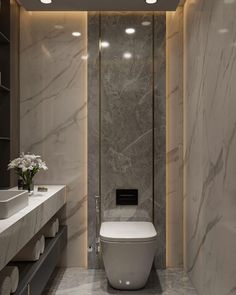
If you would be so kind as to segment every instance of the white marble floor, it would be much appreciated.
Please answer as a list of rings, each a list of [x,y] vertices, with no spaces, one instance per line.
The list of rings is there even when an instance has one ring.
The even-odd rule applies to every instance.
[[[152,294],[175,295],[198,295],[186,274],[181,269],[172,269],[157,271],[158,272],[153,271],[150,276],[147,286],[143,289],[138,291],[120,291],[112,289],[107,282],[105,274],[103,270],[89,270],[78,268],[59,268],[54,273],[45,291],[44,295],[54,295],[52,294],[61,295],[91,295],[122,294],[126,295],[127,294],[148,295]]]

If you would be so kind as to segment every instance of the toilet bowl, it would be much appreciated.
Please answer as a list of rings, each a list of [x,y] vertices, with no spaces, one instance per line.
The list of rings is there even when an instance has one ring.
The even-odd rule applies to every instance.
[[[148,222],[103,222],[100,231],[100,236],[102,251],[102,255],[106,274],[110,285],[114,288],[122,290],[133,290],[143,288],[147,281],[150,273],[156,250],[157,241],[157,233],[152,223]]]

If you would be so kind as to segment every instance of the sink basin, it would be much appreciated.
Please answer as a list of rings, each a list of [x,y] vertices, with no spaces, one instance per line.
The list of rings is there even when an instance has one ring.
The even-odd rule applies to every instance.
[[[22,209],[28,205],[28,192],[26,191],[16,191],[4,190],[0,190],[0,219],[4,219],[8,218]]]

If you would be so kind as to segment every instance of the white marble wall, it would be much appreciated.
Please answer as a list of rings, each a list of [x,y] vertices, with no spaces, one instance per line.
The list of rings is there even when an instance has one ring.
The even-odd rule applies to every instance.
[[[20,54],[20,88],[21,110],[21,151],[40,154],[46,161],[49,168],[48,172],[40,174],[37,178],[37,183],[58,184],[67,184],[67,190],[68,202],[66,211],[69,234],[69,238],[67,250],[63,258],[63,264],[69,266],[85,266],[87,254],[86,236],[87,230],[87,171],[87,137],[86,133],[87,109],[87,63],[86,59],[87,29],[87,14],[78,12],[42,12],[27,12],[21,9]],[[71,36],[74,31],[80,31],[82,36],[78,37]]]
[[[185,53],[184,90],[185,94],[184,101],[184,185],[185,207],[185,266],[200,295],[217,295],[236,294],[236,257],[235,253],[236,245],[236,98],[236,85],[235,81],[236,73],[236,1],[232,0],[187,0],[184,9],[184,23],[185,33],[184,37]]]
[[[181,7],[175,12],[168,12],[166,15],[166,45],[167,49],[166,53],[167,71],[167,145],[167,208],[167,243],[166,247],[167,253],[167,267],[178,267],[183,265],[183,168],[183,86],[183,8]]]

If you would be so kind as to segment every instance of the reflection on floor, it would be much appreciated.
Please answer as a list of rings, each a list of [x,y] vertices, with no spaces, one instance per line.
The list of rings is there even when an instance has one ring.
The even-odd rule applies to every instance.
[[[153,271],[151,274],[147,285],[144,289],[136,291],[120,291],[112,289],[107,282],[105,274],[103,270],[87,270],[79,268],[67,268],[65,269],[59,268],[54,274],[50,281],[48,286],[45,291],[44,295],[60,294],[67,295],[89,295],[124,294],[124,295],[128,294],[147,295],[152,294],[175,295],[197,295],[197,294],[186,274],[181,270],[177,269],[169,270]]]

